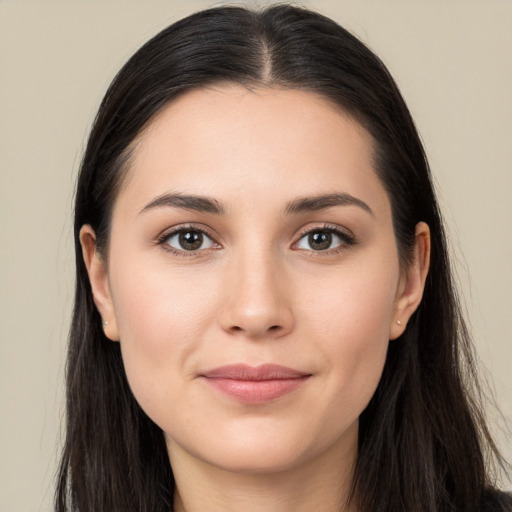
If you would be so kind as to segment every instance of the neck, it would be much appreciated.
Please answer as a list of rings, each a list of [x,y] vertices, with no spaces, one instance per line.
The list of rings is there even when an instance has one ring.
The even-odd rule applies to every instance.
[[[296,465],[292,468],[274,472],[266,472],[238,473],[224,470],[191,456],[174,445],[170,451],[171,460],[176,483],[174,512],[238,512],[242,510],[249,512],[318,512],[356,512],[354,505],[348,504],[357,452],[357,441],[347,449],[347,445],[340,447],[331,447],[313,459],[308,459],[306,463]]]

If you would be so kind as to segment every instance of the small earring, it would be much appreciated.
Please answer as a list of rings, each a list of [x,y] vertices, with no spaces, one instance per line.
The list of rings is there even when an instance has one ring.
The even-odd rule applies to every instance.
[[[102,323],[103,329],[105,329],[108,325],[108,321],[104,320]]]
[[[402,322],[399,320],[396,321],[398,325],[402,326]]]

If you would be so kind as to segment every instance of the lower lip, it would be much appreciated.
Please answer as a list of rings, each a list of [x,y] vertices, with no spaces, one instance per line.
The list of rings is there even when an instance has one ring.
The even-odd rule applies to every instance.
[[[239,380],[224,378],[205,378],[207,383],[222,393],[231,397],[241,402],[249,404],[259,404],[269,402],[277,399],[297,389],[307,380],[309,376],[305,376],[298,378],[265,380],[257,381]]]

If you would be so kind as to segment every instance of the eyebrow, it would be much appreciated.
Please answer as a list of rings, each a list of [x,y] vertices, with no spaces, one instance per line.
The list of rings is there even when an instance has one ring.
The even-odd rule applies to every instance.
[[[179,208],[206,213],[221,215],[225,213],[225,211],[221,203],[214,199],[202,196],[185,195],[178,193],[168,193],[157,197],[143,208],[139,214],[141,214],[151,209],[163,207],[170,207]]]
[[[290,215],[321,210],[337,206],[355,206],[360,208],[374,216],[374,213],[367,203],[347,193],[331,193],[299,198],[287,204],[284,211],[285,215]],[[157,197],[145,206],[139,214],[156,208],[167,207],[178,208],[219,215],[225,214],[225,210],[222,204],[215,199],[204,196],[186,195],[178,193],[168,193]]]
[[[295,214],[325,209],[336,206],[357,206],[375,217],[374,213],[367,203],[347,193],[331,193],[296,199],[288,204],[285,209],[285,214]]]

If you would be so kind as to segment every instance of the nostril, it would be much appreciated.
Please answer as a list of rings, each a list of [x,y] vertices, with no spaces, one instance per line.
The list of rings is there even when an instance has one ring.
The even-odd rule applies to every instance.
[[[282,326],[278,325],[274,325],[269,327],[267,332],[275,332],[280,330]],[[234,332],[243,332],[245,329],[242,327],[235,325],[231,327],[231,331]]]

